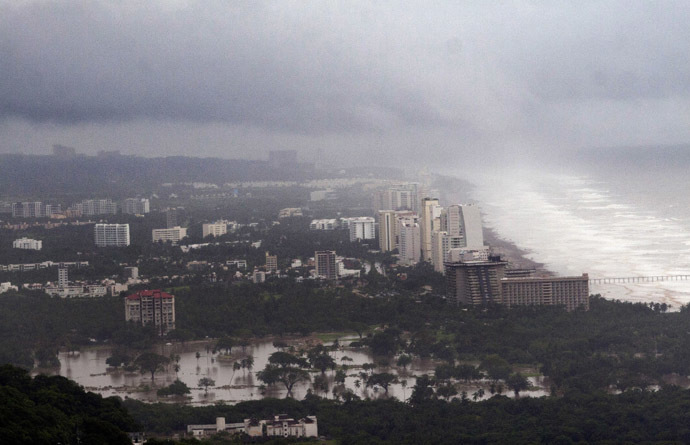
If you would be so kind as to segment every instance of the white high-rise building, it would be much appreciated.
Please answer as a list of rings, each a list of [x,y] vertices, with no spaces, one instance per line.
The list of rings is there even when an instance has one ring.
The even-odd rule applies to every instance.
[[[420,227],[415,217],[403,217],[398,220],[398,229],[399,235],[398,240],[399,258],[399,262],[404,265],[413,265],[419,263],[421,256],[421,240]]]
[[[114,246],[119,247],[130,246],[130,237],[129,224],[96,224],[94,230],[96,246],[101,247]]]
[[[153,242],[163,241],[164,243],[169,241],[175,244],[177,243],[187,236],[187,228],[176,227],[163,229],[153,229],[152,234],[152,238]]]
[[[484,246],[483,231],[480,210],[478,206],[474,204],[465,204],[461,205],[455,205],[449,206],[446,212],[448,224],[447,230],[449,234],[464,236],[465,243],[462,247],[469,249],[479,249]]]
[[[218,237],[227,234],[227,222],[223,221],[218,222],[205,224],[202,225],[202,237],[205,238],[208,236],[213,235],[214,237]]]
[[[464,243],[464,237],[457,235],[452,235],[445,231],[434,231],[432,234],[432,263],[436,272],[445,273],[444,262],[448,261],[448,254],[450,250],[462,247]]]
[[[420,224],[422,260],[428,261],[432,260],[431,256],[432,250],[431,239],[432,231],[440,229],[440,217],[442,208],[439,204],[438,198],[425,198],[422,200]]]
[[[359,218],[353,218],[349,219],[350,241],[362,240],[375,239],[375,225],[375,219],[371,217],[361,217]]]
[[[123,213],[128,214],[136,214],[141,215],[146,214],[150,212],[150,204],[149,199],[143,198],[129,198],[124,200],[122,207]]]
[[[21,238],[13,241],[13,248],[19,249],[32,250],[42,250],[42,240],[37,240],[26,238]]]

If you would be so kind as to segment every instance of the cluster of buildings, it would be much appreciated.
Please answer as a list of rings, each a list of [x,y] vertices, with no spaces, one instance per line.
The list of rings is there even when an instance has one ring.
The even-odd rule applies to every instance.
[[[316,416],[310,416],[297,420],[294,419],[285,414],[279,414],[270,419],[263,420],[253,419],[245,419],[240,423],[226,423],[225,417],[218,417],[215,424],[187,425],[187,433],[192,436],[198,438],[211,436],[223,432],[234,434],[245,434],[252,438],[290,437],[301,438],[318,437],[318,426]]]
[[[472,204],[459,204],[442,207],[437,198],[421,197],[421,188],[415,183],[394,186],[376,193],[373,204],[378,208],[378,223],[379,245],[382,252],[398,250],[400,264],[411,265],[424,261],[431,263],[435,270],[445,275],[450,299],[457,303],[476,305],[499,304],[507,306],[526,305],[563,305],[567,310],[589,309],[589,280],[587,275],[564,277],[537,277],[530,273],[519,273],[506,268],[508,263],[490,254],[489,247],[484,245],[483,231],[479,206]]]
[[[77,268],[90,266],[88,261],[70,262],[62,262],[44,261],[46,262],[32,263],[12,264],[0,265],[0,272],[24,272],[45,269],[52,267],[73,267]]]
[[[63,218],[117,214],[119,209],[125,214],[146,214],[150,212],[150,203],[148,198],[128,198],[119,203],[107,198],[105,199],[88,199],[71,205],[70,207],[63,211],[60,204],[47,204],[40,201],[31,201],[7,203],[2,203],[1,209],[3,213],[11,214],[13,218]]]
[[[444,273],[444,264],[448,259],[452,251],[457,255],[471,253],[478,258],[487,258],[489,247],[484,245],[483,232],[479,207],[473,204],[459,204],[442,207],[437,198],[419,198],[415,195],[418,189],[416,183],[394,187],[378,194],[387,199],[380,199],[379,206],[390,206],[391,208],[378,210],[379,248],[384,252],[398,250],[399,262],[404,265],[414,265],[421,261],[426,261],[432,264],[437,272]]]
[[[376,220],[371,217],[347,217],[336,219],[315,219],[311,221],[309,228],[313,230],[330,231],[340,229],[348,230],[350,235],[350,241],[367,240],[372,240],[376,238]]]
[[[128,290],[128,284],[117,283],[113,280],[109,279],[105,279],[98,283],[84,283],[80,282],[76,283],[69,281],[69,270],[67,266],[58,268],[58,278],[57,283],[49,283],[42,289],[49,295],[55,297],[67,298],[88,297],[103,297],[107,295],[114,296],[119,294]],[[37,285],[32,285],[31,289],[39,289]]]

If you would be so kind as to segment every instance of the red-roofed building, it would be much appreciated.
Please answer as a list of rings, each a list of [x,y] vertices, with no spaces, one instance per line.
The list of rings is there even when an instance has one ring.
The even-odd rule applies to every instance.
[[[175,296],[159,290],[144,290],[130,295],[125,298],[125,311],[126,321],[131,321],[145,325],[153,324],[157,329],[159,335],[165,335],[171,330],[175,329]]]

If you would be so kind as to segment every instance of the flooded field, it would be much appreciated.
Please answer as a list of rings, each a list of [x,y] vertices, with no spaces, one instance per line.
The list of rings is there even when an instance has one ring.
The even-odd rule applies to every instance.
[[[175,372],[174,361],[162,371],[156,373],[153,383],[149,375],[109,367],[105,361],[111,354],[111,349],[107,347],[89,348],[75,353],[61,352],[59,356],[61,368],[42,372],[61,375],[70,378],[91,391],[107,396],[117,395],[151,402],[166,400],[203,405],[219,402],[233,403],[270,397],[284,398],[288,392],[282,384],[261,388],[262,382],[257,379],[256,373],[265,367],[271,354],[278,350],[271,341],[257,341],[244,348],[234,347],[230,356],[213,353],[214,341],[179,344],[157,345],[153,352],[169,357],[179,356],[179,370]],[[397,376],[398,382],[390,386],[387,396],[381,388],[367,388],[359,374],[365,363],[395,363],[395,359],[374,356],[366,349],[357,349],[344,346],[330,353],[336,363],[348,366],[344,387],[364,398],[393,397],[404,400],[410,396],[418,375],[433,374],[437,362],[430,359],[414,359],[407,368],[384,365],[377,367],[374,372],[388,372]],[[325,375],[329,390],[313,389],[314,377],[321,375],[320,371],[312,373],[312,381],[295,385],[292,392],[296,399],[302,399],[310,389],[322,397],[334,397],[332,391],[334,386],[343,387],[334,383],[335,371],[328,370]],[[193,390],[187,399],[158,398],[156,390],[172,383],[177,377]],[[457,385],[459,392],[466,391],[469,398],[480,388],[484,389],[484,395],[476,400],[490,397],[488,381]],[[528,377],[535,389],[520,394],[539,397],[548,393],[541,377]],[[234,369],[233,364],[249,356],[255,358],[252,369]],[[209,387],[207,392],[197,384],[204,376],[214,380],[215,386]],[[287,340],[288,345],[300,349],[308,346],[304,339]],[[356,338],[340,339],[341,344],[347,345]],[[506,387],[504,394],[512,396]],[[535,371],[526,369],[528,375]]]

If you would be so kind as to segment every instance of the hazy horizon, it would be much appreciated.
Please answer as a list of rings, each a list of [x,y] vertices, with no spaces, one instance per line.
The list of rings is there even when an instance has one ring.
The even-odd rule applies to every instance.
[[[690,143],[690,57],[686,52],[690,6],[684,2],[647,3],[615,1],[579,4],[564,2],[496,2],[373,4],[368,2],[242,3],[178,1],[124,2],[77,1],[61,2],[0,0],[0,76],[0,153],[48,153],[53,144],[69,145],[86,154],[112,150],[145,156],[190,156],[261,159],[272,149],[296,149],[303,158],[352,164],[373,162],[398,166],[422,163],[434,168],[451,162],[530,161],[580,153],[590,147],[662,146]]]

